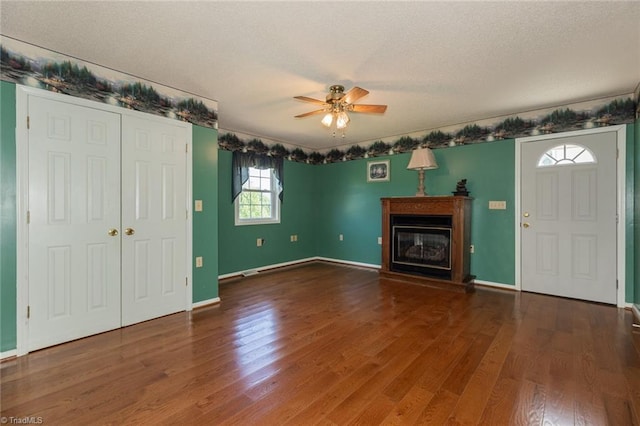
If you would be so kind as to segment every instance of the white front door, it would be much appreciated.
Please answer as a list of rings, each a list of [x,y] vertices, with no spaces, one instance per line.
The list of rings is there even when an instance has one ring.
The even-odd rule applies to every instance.
[[[28,228],[28,301],[30,314],[27,350],[33,350],[120,327],[120,236],[116,234],[120,227],[120,115],[33,96],[28,96],[30,124],[28,143],[28,206],[30,221]]]
[[[617,264],[616,251],[617,235],[616,221],[617,207],[616,168],[617,134],[615,131],[525,142],[521,145],[521,209],[520,214],[521,268],[522,290],[606,303],[615,304],[617,297],[616,278]]]
[[[154,119],[123,116],[122,157],[122,223],[123,229],[122,246],[123,250],[122,269],[122,326],[185,310],[186,304],[186,235],[187,231],[186,178],[186,149],[188,129],[183,126]]]

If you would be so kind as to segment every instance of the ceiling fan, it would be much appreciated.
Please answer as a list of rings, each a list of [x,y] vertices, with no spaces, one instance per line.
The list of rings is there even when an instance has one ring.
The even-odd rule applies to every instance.
[[[350,120],[347,112],[372,113],[383,113],[387,110],[387,105],[378,105],[354,104],[354,102],[368,94],[368,91],[359,87],[354,87],[345,93],[343,85],[333,85],[329,87],[330,92],[326,97],[325,101],[320,100],[304,96],[296,96],[293,98],[303,101],[323,106],[320,109],[297,115],[294,118],[301,118],[317,114],[326,114],[321,122],[327,127],[330,127],[335,120],[336,128],[342,130],[346,128]]]

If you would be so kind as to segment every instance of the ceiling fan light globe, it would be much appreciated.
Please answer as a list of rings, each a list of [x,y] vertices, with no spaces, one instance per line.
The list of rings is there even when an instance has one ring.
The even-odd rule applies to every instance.
[[[327,127],[330,127],[333,121],[333,116],[331,113],[327,113],[321,121],[322,124]]]
[[[346,128],[350,120],[349,116],[343,111],[337,115],[336,124],[337,129],[342,129]]]

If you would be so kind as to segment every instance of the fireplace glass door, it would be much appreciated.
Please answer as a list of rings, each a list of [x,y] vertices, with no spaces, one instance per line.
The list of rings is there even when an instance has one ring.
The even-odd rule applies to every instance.
[[[397,225],[392,227],[393,242],[392,253],[392,268],[399,271],[408,271],[421,273],[427,275],[446,276],[450,274],[451,268],[451,227],[417,226]]]

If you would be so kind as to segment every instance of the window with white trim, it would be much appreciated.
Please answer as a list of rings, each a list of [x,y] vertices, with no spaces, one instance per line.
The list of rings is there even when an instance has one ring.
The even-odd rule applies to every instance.
[[[545,152],[539,159],[537,167],[542,167],[557,166],[579,164],[583,164],[596,163],[596,159],[593,153],[587,148],[580,145],[568,144],[564,144],[552,148]]]
[[[242,186],[242,191],[235,201],[235,225],[244,225],[274,223],[280,223],[280,203],[278,195],[279,190],[273,169],[269,168],[265,169],[260,169],[248,167],[249,178]]]

